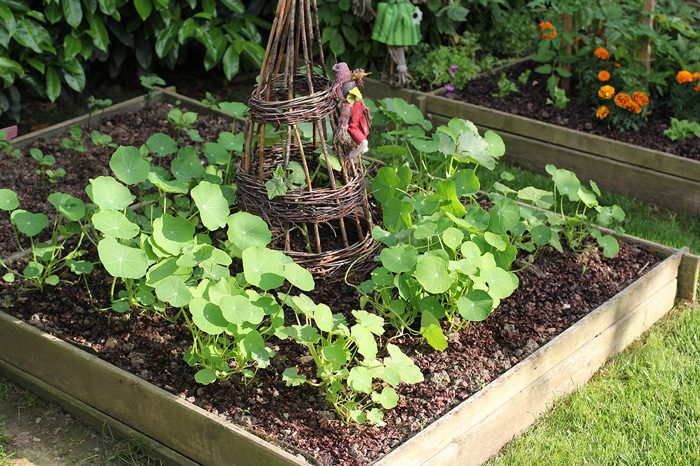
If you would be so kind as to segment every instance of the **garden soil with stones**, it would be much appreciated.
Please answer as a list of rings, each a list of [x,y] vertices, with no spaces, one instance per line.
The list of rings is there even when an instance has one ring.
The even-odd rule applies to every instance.
[[[700,143],[691,139],[673,142],[664,135],[664,131],[669,128],[672,114],[662,105],[656,105],[652,99],[652,110],[647,123],[640,131],[622,131],[610,128],[606,124],[595,119],[594,110],[590,106],[577,102],[574,96],[565,109],[558,110],[547,104],[546,76],[532,72],[526,84],[519,84],[518,78],[525,70],[533,70],[535,66],[532,62],[523,62],[508,68],[505,72],[507,76],[518,88],[518,92],[502,98],[493,95],[498,92],[498,76],[484,76],[469,82],[464,90],[455,92],[455,98],[467,102],[557,125],[665,152],[692,159],[700,160]],[[572,83],[572,89],[576,88],[576,83]]]
[[[301,347],[291,342],[275,342],[278,353],[268,369],[261,370],[253,382],[245,387],[237,378],[207,386],[198,386],[193,379],[195,371],[181,360],[191,341],[187,328],[181,324],[173,325],[161,318],[135,315],[129,318],[93,308],[83,286],[63,283],[43,295],[22,289],[19,283],[0,285],[0,308],[24,320],[209,411],[223,416],[259,435],[324,464],[366,464],[387,453],[506,371],[652,268],[660,259],[651,252],[623,243],[618,257],[610,260],[590,251],[577,256],[546,249],[540,254],[533,269],[519,272],[521,287],[485,321],[473,324],[450,337],[450,347],[444,352],[434,351],[419,339],[407,336],[397,337],[395,342],[416,361],[426,379],[424,383],[399,387],[400,400],[397,408],[386,413],[386,425],[382,427],[346,425],[336,418],[321,393],[308,386],[286,387],[280,376],[286,367],[296,366],[309,377],[314,377],[312,366]],[[333,304],[334,311],[348,315],[358,301],[352,289],[335,286],[321,290],[312,296],[319,301]],[[96,272],[90,277],[92,291],[99,307],[108,307],[110,278],[103,272]]]
[[[22,157],[18,161],[6,155],[0,155],[0,188],[8,188],[17,192],[21,208],[33,212],[42,212],[53,215],[54,208],[47,202],[47,198],[51,193],[58,191],[73,195],[87,201],[85,189],[91,178],[111,174],[108,163],[114,148],[96,146],[91,142],[90,133],[95,130],[112,137],[114,143],[118,145],[129,145],[138,147],[145,143],[150,135],[158,131],[177,138],[179,132],[167,121],[167,114],[174,105],[163,103],[156,103],[138,112],[117,115],[98,124],[83,128],[83,135],[86,152],[80,153],[62,146],[63,139],[68,136],[68,132],[48,139],[37,141],[32,147],[40,148],[45,155],[52,155],[57,159],[54,168],[62,168],[66,170],[66,175],[53,185],[45,176],[34,171],[39,168],[39,163],[29,156],[29,148],[23,151]],[[200,115],[194,127],[206,141],[215,141],[221,131],[231,131],[231,123],[222,118],[205,115]],[[9,223],[9,216],[3,211],[0,215],[0,253],[3,257],[17,250],[16,242]]]

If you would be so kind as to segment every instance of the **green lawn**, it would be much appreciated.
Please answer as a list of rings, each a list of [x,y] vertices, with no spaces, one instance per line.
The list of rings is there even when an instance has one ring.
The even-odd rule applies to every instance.
[[[620,195],[609,193],[603,191],[602,204],[618,204],[626,213],[626,219],[623,226],[628,234],[675,247],[682,247],[687,246],[696,254],[700,253],[700,216],[694,216],[663,209]],[[488,191],[495,181],[499,181],[501,172],[507,171],[515,175],[515,180],[506,184],[515,189],[519,189],[529,186],[551,190],[552,188],[549,178],[512,166],[503,164],[491,172],[482,168],[478,174],[482,184],[482,188]]]
[[[663,465],[700,464],[700,306],[681,307],[604,368],[588,383],[567,399],[555,405],[554,409],[523,436],[511,443],[490,465],[517,465],[536,464],[559,465],[582,464],[644,464]]]

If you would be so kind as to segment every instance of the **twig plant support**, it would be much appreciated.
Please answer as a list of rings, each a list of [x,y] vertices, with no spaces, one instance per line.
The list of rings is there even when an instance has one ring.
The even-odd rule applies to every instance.
[[[259,214],[266,219],[275,233],[282,237],[280,245],[288,255],[320,277],[342,278],[351,266],[361,269],[361,264],[377,246],[371,236],[372,220],[367,199],[365,175],[361,158],[347,158],[342,147],[333,147],[333,136],[338,126],[337,101],[331,82],[325,74],[325,61],[321,41],[316,0],[284,0],[279,2],[257,86],[249,100],[250,113],[246,127],[244,152],[238,175],[238,202],[242,209]],[[319,51],[318,58],[312,53],[316,43]]]

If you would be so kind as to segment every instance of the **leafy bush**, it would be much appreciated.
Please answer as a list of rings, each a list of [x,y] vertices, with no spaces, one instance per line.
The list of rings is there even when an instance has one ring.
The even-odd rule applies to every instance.
[[[485,32],[481,34],[481,42],[484,48],[489,53],[501,57],[523,57],[532,51],[537,35],[537,26],[529,12],[520,9],[516,9],[505,12],[499,17],[495,18],[492,26]]]
[[[700,125],[697,121],[685,120],[680,120],[672,117],[670,128],[664,131],[664,134],[673,141],[685,139],[700,138]]]
[[[20,99],[19,84],[29,87],[38,95],[55,101],[66,86],[80,93],[86,85],[86,68],[95,62],[102,62],[97,66],[108,66],[111,74],[115,75],[133,56],[141,69],[150,69],[158,60],[170,67],[181,61],[196,42],[205,50],[203,61],[205,69],[209,70],[220,64],[229,79],[239,72],[242,60],[253,67],[260,66],[264,51],[258,26],[266,27],[265,23],[247,14],[243,3],[239,0],[199,3],[192,1],[136,0],[132,2],[121,1],[49,0],[40,5],[26,0],[19,0],[0,4],[0,76],[5,88],[0,94],[0,113],[10,112],[13,117],[18,118]]]

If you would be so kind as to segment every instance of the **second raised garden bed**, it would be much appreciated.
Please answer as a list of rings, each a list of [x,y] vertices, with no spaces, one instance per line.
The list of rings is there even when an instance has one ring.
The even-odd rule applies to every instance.
[[[387,426],[380,428],[345,426],[314,404],[320,397],[308,389],[286,388],[278,380],[282,367],[271,367],[273,374],[259,385],[245,387],[239,383],[198,388],[191,379],[194,371],[182,361],[178,328],[144,317],[124,323],[118,316],[92,309],[73,284],[45,294],[27,293],[7,284],[0,287],[0,301],[7,312],[0,312],[0,373],[56,402],[97,427],[106,422],[117,434],[136,438],[169,464],[245,465],[312,464],[480,464],[530,425],[556,399],[586,382],[607,359],[627,346],[673,307],[676,297],[691,297],[697,283],[697,259],[684,252],[623,236],[623,257],[609,262],[595,255],[580,264],[573,256],[544,258],[540,266],[546,276],[523,272],[523,290],[507,302],[487,322],[474,324],[457,335],[448,352],[435,352],[417,341],[407,342],[427,378],[420,386],[402,388],[400,406],[387,417]],[[22,146],[34,145],[65,132],[69,126],[87,124],[87,116],[20,140]],[[187,108],[203,114],[212,112],[206,107],[173,93],[160,93],[151,103],[182,102]],[[145,102],[138,99],[104,111],[99,120],[143,109]],[[234,119],[214,110],[209,126],[229,127]],[[581,269],[606,276],[602,284],[583,276]],[[346,304],[336,291],[326,290],[339,309]],[[94,289],[98,297],[108,280],[97,278]],[[143,361],[138,362],[130,343],[135,345]],[[451,365],[462,366],[463,372],[452,372]],[[93,170],[102,170],[94,159]],[[165,358],[171,366],[160,363]]]
[[[454,117],[468,119],[482,128],[497,131],[502,137],[507,146],[506,160],[517,165],[542,173],[546,164],[550,163],[573,171],[582,179],[593,179],[603,188],[677,211],[700,214],[700,161],[594,135],[442,96],[440,91],[425,92],[395,88],[374,80],[368,80],[366,94],[372,98],[399,97],[418,106],[421,110],[428,113],[439,123]]]

